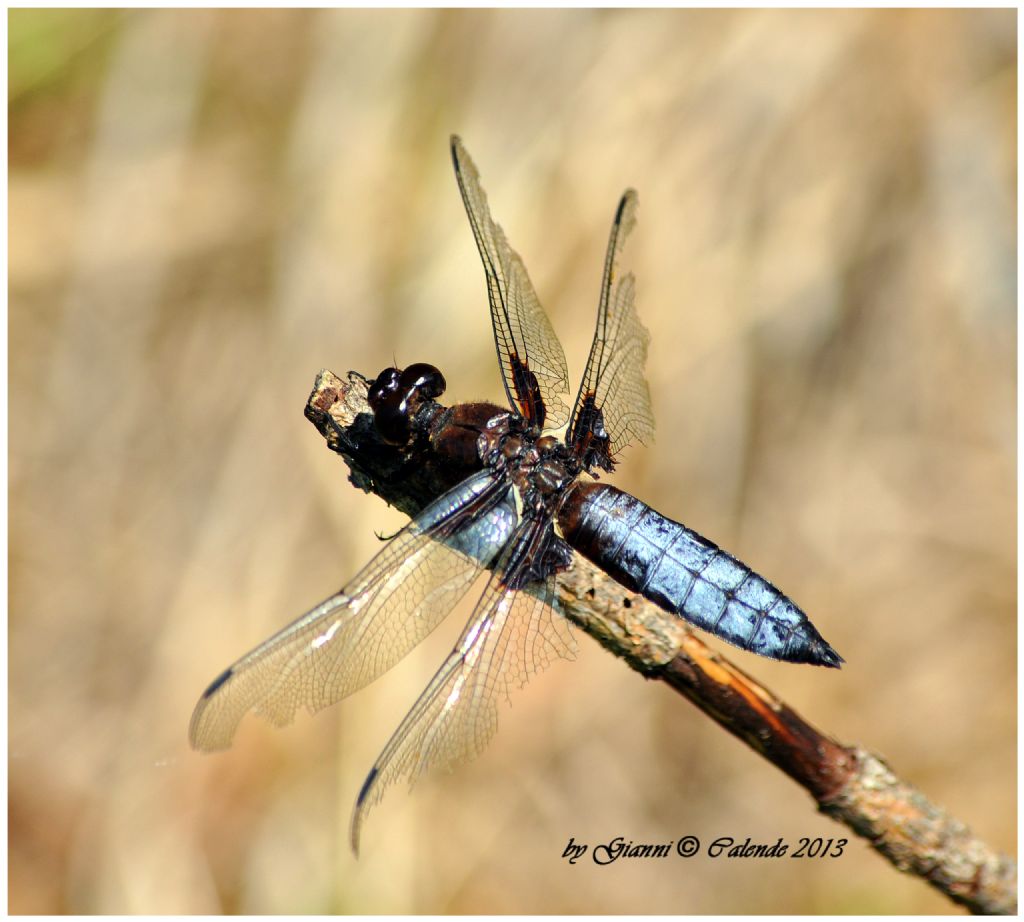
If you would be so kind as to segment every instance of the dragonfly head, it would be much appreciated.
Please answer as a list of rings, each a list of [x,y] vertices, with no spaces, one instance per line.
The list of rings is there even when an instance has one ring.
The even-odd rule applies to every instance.
[[[445,392],[446,384],[443,374],[435,367],[425,363],[415,363],[402,370],[392,367],[381,372],[370,387],[367,396],[367,401],[374,413],[374,422],[379,434],[384,441],[394,445],[406,445],[411,433],[411,421],[425,401],[435,399]]]

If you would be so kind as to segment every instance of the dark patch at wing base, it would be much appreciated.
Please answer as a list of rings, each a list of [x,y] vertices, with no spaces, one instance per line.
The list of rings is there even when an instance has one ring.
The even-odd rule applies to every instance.
[[[543,428],[547,416],[547,412],[540,386],[537,377],[529,368],[526,362],[520,359],[517,353],[513,353],[509,358],[512,368],[513,383],[516,394],[516,401],[523,416],[533,425],[539,429]]]
[[[589,470],[600,468],[610,473],[614,470],[615,462],[612,452],[611,440],[606,430],[603,411],[597,406],[596,394],[592,391],[583,395],[570,432],[569,441],[574,447],[585,469]]]

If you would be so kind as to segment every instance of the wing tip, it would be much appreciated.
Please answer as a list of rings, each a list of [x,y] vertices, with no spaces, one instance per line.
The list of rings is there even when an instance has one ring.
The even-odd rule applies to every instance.
[[[189,727],[189,741],[192,748],[198,751],[207,752],[222,750],[230,746],[232,733],[225,738],[221,737],[215,732],[211,732],[211,727],[206,719],[208,713],[207,706],[212,697],[217,693],[234,674],[234,667],[229,667],[216,677],[203,692],[193,712]]]
[[[463,162],[468,156],[461,138],[457,133],[450,134],[450,149],[453,165],[457,176],[460,176],[463,171]]]
[[[375,765],[368,774],[360,790],[356,800],[356,811],[360,810],[365,804],[367,796],[374,782],[379,774],[379,768]]]
[[[371,770],[364,781],[357,797],[350,828],[350,844],[354,855],[358,858],[362,823],[365,808],[366,808],[368,795],[379,775],[379,767],[375,765]]]
[[[638,206],[639,198],[637,191],[631,187],[625,190],[620,199],[614,221],[615,224],[622,224],[624,213],[628,210],[633,210]]]

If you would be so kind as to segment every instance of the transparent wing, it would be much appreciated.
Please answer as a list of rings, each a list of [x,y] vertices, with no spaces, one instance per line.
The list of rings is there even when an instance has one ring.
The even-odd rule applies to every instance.
[[[509,487],[485,471],[471,476],[425,508],[341,590],[256,648],[222,673],[201,696],[190,722],[190,741],[197,750],[218,750],[229,746],[240,720],[251,710],[280,726],[290,722],[301,705],[313,713],[356,691],[386,671],[434,629],[471,586],[481,566],[491,565],[513,532],[518,517]]]
[[[568,393],[568,373],[563,350],[539,301],[521,259],[509,245],[501,227],[493,221],[476,167],[457,135],[451,138],[452,157],[461,194],[485,270],[495,342],[506,391],[511,405],[530,421],[543,428],[558,428],[568,420],[568,408],[562,396]]]
[[[620,201],[612,227],[606,258],[595,334],[582,381],[574,406],[569,433],[570,444],[585,448],[595,434],[606,436],[606,454],[609,460],[633,441],[646,442],[653,435],[654,421],[645,373],[649,334],[640,321],[635,308],[635,279],[631,272],[616,281],[619,260],[627,237],[635,225],[638,200],[635,190],[627,190]]]
[[[357,852],[362,824],[370,808],[380,800],[387,787],[401,777],[409,777],[411,786],[430,767],[449,767],[459,761],[473,758],[481,752],[497,730],[497,703],[558,657],[575,659],[576,647],[567,622],[556,610],[553,576],[518,592],[508,588],[507,582],[515,582],[507,562],[524,558],[523,551],[537,536],[536,523],[524,522],[503,555],[455,647],[397,729],[369,773],[358,798],[352,820],[351,837],[353,850]]]

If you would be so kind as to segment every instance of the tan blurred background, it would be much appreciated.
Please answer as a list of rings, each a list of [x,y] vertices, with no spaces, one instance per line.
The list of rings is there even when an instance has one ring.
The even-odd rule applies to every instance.
[[[356,11],[46,11],[9,13],[10,631],[9,895],[13,912],[943,913],[957,909],[853,840],[840,860],[670,860],[568,865],[560,858],[567,842],[666,842],[687,834],[764,841],[843,836],[800,789],[665,689],[646,683],[581,635],[579,662],[556,664],[503,710],[498,738],[478,761],[390,794],[369,819],[358,863],[347,848],[348,815],[367,768],[461,626],[453,621],[392,673],[340,706],[281,731],[249,718],[230,752],[202,757],[188,750],[185,727],[200,690],[230,661],[343,583],[402,519],[375,497],[358,493],[301,411],[316,373],[430,361],[444,368],[452,400],[500,396],[482,275],[451,171],[446,138],[457,130],[478,162],[494,213],[525,260],[577,376],[589,345],[608,224],[623,187],[640,190],[640,223],[628,250],[652,344],[648,369],[658,427],[655,445],[630,450],[616,482],[730,549],[794,596],[848,662],[841,672],[781,665],[726,651],[827,733],[868,746],[998,849],[1016,853],[1016,309],[1016,11]]]

